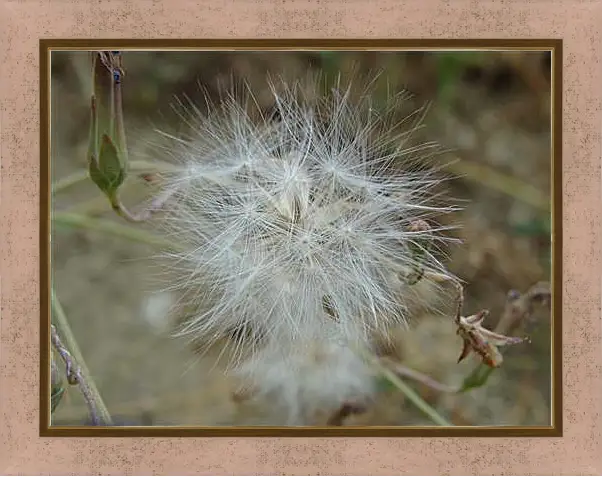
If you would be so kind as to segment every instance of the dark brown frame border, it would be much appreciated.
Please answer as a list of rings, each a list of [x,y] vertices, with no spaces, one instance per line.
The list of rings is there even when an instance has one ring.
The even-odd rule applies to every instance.
[[[40,60],[40,314],[40,414],[39,429],[41,437],[292,437],[557,437],[563,436],[562,393],[562,322],[561,318],[562,300],[562,83],[563,39],[484,39],[474,40],[452,39],[364,40],[360,39],[346,40],[307,39],[299,40],[167,39],[96,39],[92,40],[41,39],[39,44]],[[553,303],[552,308],[552,426],[540,427],[517,427],[513,426],[485,427],[309,427],[305,428],[285,427],[64,427],[50,426],[50,375],[48,361],[50,350],[50,220],[51,214],[49,93],[50,89],[50,50],[90,50],[143,49],[147,50],[172,49],[210,50],[419,50],[451,49],[515,50],[551,50],[552,54],[552,268]]]

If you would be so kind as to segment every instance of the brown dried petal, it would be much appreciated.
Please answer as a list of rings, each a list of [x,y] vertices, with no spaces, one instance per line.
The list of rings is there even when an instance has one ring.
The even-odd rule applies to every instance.
[[[458,326],[458,334],[463,338],[463,348],[458,361],[459,362],[466,358],[471,351],[479,355],[484,363],[491,367],[499,367],[503,360],[502,356],[498,349],[501,346],[516,344],[524,341],[524,338],[512,337],[502,335],[489,330],[483,327],[482,323],[488,315],[488,311],[484,310],[469,317],[461,317]]]

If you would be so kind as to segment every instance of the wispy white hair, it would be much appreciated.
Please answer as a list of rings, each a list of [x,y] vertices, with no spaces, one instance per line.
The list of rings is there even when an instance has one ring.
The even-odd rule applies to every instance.
[[[206,116],[192,106],[185,117],[192,133],[186,136],[170,136],[169,152],[180,166],[165,178],[165,187],[172,191],[172,201],[163,220],[167,230],[185,251],[169,255],[169,261],[182,278],[172,286],[187,291],[190,303],[202,305],[181,329],[181,333],[208,343],[236,330],[252,348],[250,359],[237,365],[257,381],[262,380],[248,367],[257,362],[269,382],[261,349],[268,350],[280,377],[288,364],[294,379],[300,378],[299,350],[321,343],[328,354],[347,346],[370,346],[372,334],[407,321],[407,307],[416,294],[404,278],[415,269],[443,269],[430,247],[441,237],[437,226],[416,229],[411,226],[418,220],[428,220],[452,209],[435,203],[435,187],[440,181],[433,170],[420,166],[422,158],[431,156],[438,150],[435,143],[410,144],[411,134],[420,126],[425,110],[419,109],[395,122],[394,118],[404,94],[386,98],[385,107],[374,106],[369,89],[355,96],[353,88],[337,86],[321,95],[315,84],[268,83],[275,104],[272,114],[263,113],[248,90],[245,102],[233,95],[210,107]]]

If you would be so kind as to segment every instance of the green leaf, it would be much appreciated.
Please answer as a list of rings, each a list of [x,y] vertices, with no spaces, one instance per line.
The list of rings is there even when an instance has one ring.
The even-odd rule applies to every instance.
[[[122,184],[125,178],[125,173],[122,161],[121,160],[120,153],[110,137],[105,133],[102,138],[102,142],[100,150],[99,161],[99,168],[105,179],[109,181],[114,189],[115,190]]]
[[[96,97],[93,94],[91,98],[90,108],[91,118],[89,135],[88,152],[88,157],[98,157],[98,114]]]
[[[61,386],[56,386],[58,387],[53,388],[51,392],[51,413],[54,413],[61,401],[64,394],[65,390],[66,389]]]
[[[472,65],[476,65],[482,62],[483,56],[478,52],[464,51],[466,52],[458,52],[440,53],[436,56],[436,60],[438,79],[438,94],[440,99],[445,102],[449,101],[453,96],[455,87],[460,79],[463,70],[467,67]]]
[[[93,156],[89,158],[89,174],[94,183],[109,197],[112,197],[125,180],[125,169],[120,158],[120,154],[110,137],[106,134],[103,134],[98,161]]]
[[[495,368],[490,367],[485,365],[481,363],[478,367],[474,369],[472,373],[465,379],[461,388],[459,392],[465,392],[472,389],[484,386]]]
[[[51,357],[51,368],[50,366],[51,374],[51,414],[55,411],[59,404],[62,398],[65,391],[63,384],[63,376],[59,370],[55,362],[54,357]]]
[[[110,188],[110,181],[106,180],[99,168],[97,158],[94,156],[89,156],[88,161],[88,172],[91,179],[103,193],[107,194]]]

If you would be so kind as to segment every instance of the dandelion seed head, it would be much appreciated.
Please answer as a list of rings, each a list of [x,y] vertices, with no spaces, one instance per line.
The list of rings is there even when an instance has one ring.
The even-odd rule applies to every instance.
[[[302,425],[315,422],[324,416],[332,415],[343,405],[351,402],[357,405],[367,405],[374,399],[376,391],[376,383],[373,369],[348,347],[335,341],[314,340],[310,341],[304,340],[301,344],[297,342],[288,346],[289,352],[283,353],[283,347],[269,346],[263,349],[238,369],[236,375],[253,384],[253,399],[262,402],[269,402],[272,414],[285,415],[288,425]]]
[[[369,345],[372,334],[407,321],[407,308],[415,294],[402,277],[416,267],[440,270],[443,265],[423,244],[441,239],[438,227],[414,231],[410,225],[417,220],[428,220],[453,209],[432,203],[439,178],[426,168],[397,166],[413,164],[436,149],[434,144],[410,145],[409,136],[420,125],[421,109],[396,123],[390,120],[400,98],[390,98],[384,111],[372,105],[369,93],[352,100],[350,88],[335,88],[324,96],[304,92],[300,85],[270,84],[278,120],[263,114],[254,119],[240,98],[228,97],[203,117],[194,109],[185,117],[191,131],[187,136],[170,137],[169,154],[179,167],[164,177],[166,187],[174,191],[172,203],[162,221],[167,231],[186,251],[168,256],[181,278],[172,286],[189,290],[192,301],[212,303],[187,321],[181,332],[201,340],[221,336],[232,329],[249,329],[255,341],[264,343],[271,355],[287,356],[291,343],[317,340],[327,349],[350,343]],[[425,249],[418,263],[415,251],[417,246]],[[300,366],[283,359],[281,367]],[[247,91],[247,102],[254,106],[252,93]]]

